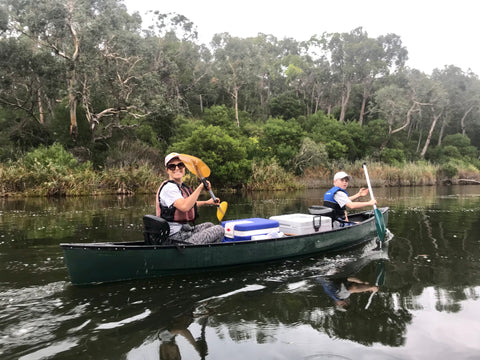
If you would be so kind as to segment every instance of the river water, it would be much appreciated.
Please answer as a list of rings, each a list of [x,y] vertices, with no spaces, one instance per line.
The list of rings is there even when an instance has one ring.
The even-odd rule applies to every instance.
[[[153,212],[152,196],[51,199],[0,199],[0,359],[38,359],[263,359],[480,359],[480,186],[452,186],[374,189],[379,205],[390,207],[388,241],[381,251],[376,251],[374,241],[347,252],[213,272],[77,288],[70,284],[59,242],[124,241],[142,238],[142,215]],[[322,189],[286,193],[258,193],[251,195],[218,194],[230,204],[224,220],[306,212],[309,206],[321,203]],[[332,287],[350,288],[350,296],[343,302],[333,299]],[[201,208],[201,221],[216,221],[214,208]],[[378,282],[378,293],[370,291]],[[360,280],[371,285],[354,283]]]

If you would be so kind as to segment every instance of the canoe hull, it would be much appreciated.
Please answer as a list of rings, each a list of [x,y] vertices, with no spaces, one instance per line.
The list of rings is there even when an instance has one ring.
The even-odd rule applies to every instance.
[[[158,245],[146,245],[142,242],[112,243],[89,243],[61,244],[71,281],[75,285],[81,285],[156,277],[180,273],[189,273],[206,270],[249,264],[262,263],[296,257],[301,257],[319,253],[337,251],[352,247],[371,240],[376,236],[376,227],[373,215],[369,215],[362,222],[356,225],[330,231],[305,235],[253,241],[224,242],[215,244],[197,245],[164,246]],[[387,224],[388,214],[388,208],[382,208],[382,212]]]

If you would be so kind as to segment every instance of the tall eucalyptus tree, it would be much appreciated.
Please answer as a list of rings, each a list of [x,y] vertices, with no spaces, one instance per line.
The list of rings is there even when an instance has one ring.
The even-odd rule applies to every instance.
[[[48,0],[44,1],[26,0],[6,0],[8,5],[8,27],[10,31],[10,38],[29,43],[48,54],[63,68],[58,75],[66,79],[66,85],[63,89],[67,95],[70,118],[70,132],[75,139],[78,134],[77,109],[79,102],[84,105],[90,125],[94,127],[97,119],[112,111],[119,111],[119,109],[103,112],[93,113],[90,108],[92,102],[90,96],[93,81],[100,82],[106,78],[99,75],[98,69],[103,59],[119,60],[121,54],[115,59],[113,45],[116,41],[120,30],[131,31],[139,28],[141,18],[128,15],[125,6],[115,0]],[[133,59],[126,57],[116,63],[131,66]],[[117,78],[116,82],[124,83],[128,82],[128,78]],[[117,76],[122,72],[116,71]]]
[[[239,109],[241,90],[247,92],[250,85],[255,89],[259,89],[257,85],[266,79],[266,67],[261,65],[267,60],[261,57],[266,53],[262,50],[266,47],[257,47],[257,38],[249,38],[243,39],[231,36],[227,33],[223,33],[214,35],[211,43],[214,57],[213,62],[213,69],[215,76],[214,81],[217,83],[228,93],[232,100],[232,104],[235,110],[237,126],[240,126],[239,119]]]
[[[402,68],[407,57],[407,51],[401,44],[400,38],[396,35],[392,34],[375,39],[368,37],[368,34],[360,27],[353,30],[349,33],[335,33],[331,34],[325,33],[323,37],[324,48],[331,65],[332,75],[340,93],[340,106],[341,108],[339,122],[345,122],[346,113],[354,87],[359,85],[362,89],[362,103],[358,120],[362,124],[366,108],[366,104],[371,95],[374,82],[379,76],[388,75],[390,71],[398,68]]]
[[[439,137],[439,146],[445,134],[446,135],[460,132],[463,136],[468,134],[467,124],[480,124],[480,81],[477,76],[471,73],[466,73],[456,66],[451,65],[442,69],[435,69],[432,74],[432,78],[442,83],[448,93],[449,105],[448,103],[447,115],[442,123],[441,133]],[[450,128],[450,132],[446,132]]]

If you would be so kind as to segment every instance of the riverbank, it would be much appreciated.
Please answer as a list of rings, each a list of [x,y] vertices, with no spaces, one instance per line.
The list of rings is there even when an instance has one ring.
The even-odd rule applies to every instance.
[[[8,166],[0,164],[0,197],[33,196],[60,197],[66,196],[117,195],[147,194],[154,193],[157,189],[159,184],[167,175],[162,171],[155,171],[146,166],[134,167],[111,168],[95,171],[88,167],[81,167],[70,169],[62,169],[46,166],[32,169],[17,165]],[[480,184],[480,172],[474,168],[455,168],[454,170],[425,162],[403,164],[395,166],[376,162],[367,164],[372,187],[411,186],[426,186],[464,184]],[[356,162],[351,164],[334,164],[328,167],[319,167],[306,170],[305,174],[299,177],[270,166],[254,169],[252,177],[245,182],[243,189],[251,191],[264,190],[277,190],[281,191],[306,188],[323,188],[331,186],[333,175],[336,171],[343,170],[350,174],[353,178],[350,187],[365,187],[365,176],[362,166],[363,162]],[[186,175],[186,181],[194,185],[199,181],[195,177]],[[217,189],[227,191],[231,189]]]
[[[427,162],[407,163],[395,166],[376,162],[368,163],[368,171],[372,186],[377,187],[414,186],[458,185],[471,184],[480,184],[480,172],[474,168],[466,167],[462,167],[454,168],[431,164]],[[332,182],[333,172],[327,171],[319,174],[319,169],[307,170],[302,180],[305,188],[316,188],[330,186]],[[350,186],[355,187],[365,186],[365,177],[363,167],[362,169],[363,162],[358,162],[351,164],[346,164],[337,168],[345,171],[353,177]]]

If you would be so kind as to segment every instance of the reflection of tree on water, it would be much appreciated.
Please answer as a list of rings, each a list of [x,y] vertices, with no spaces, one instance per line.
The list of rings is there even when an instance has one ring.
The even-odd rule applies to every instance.
[[[200,356],[201,359],[204,359],[208,353],[208,349],[205,337],[205,330],[207,322],[207,318],[205,317],[201,318],[201,333],[200,337],[196,339],[188,328],[194,319],[192,314],[184,313],[173,318],[168,330],[165,330],[159,333],[158,337],[161,342],[159,350],[161,360],[180,360],[181,356],[180,349],[175,340],[177,335],[184,337],[195,349]]]
[[[444,188],[445,194],[441,197],[436,196],[436,203],[425,205],[422,197],[422,202],[400,209],[401,217],[393,212],[390,223],[393,231],[405,235],[392,244],[392,251],[397,259],[404,259],[392,263],[390,289],[398,294],[397,305],[408,310],[420,310],[433,303],[436,310],[440,312],[459,312],[462,308],[461,303],[466,300],[479,298],[476,289],[480,272],[477,264],[480,257],[480,248],[478,244],[478,234],[480,230],[480,196],[462,197],[459,188]]]

